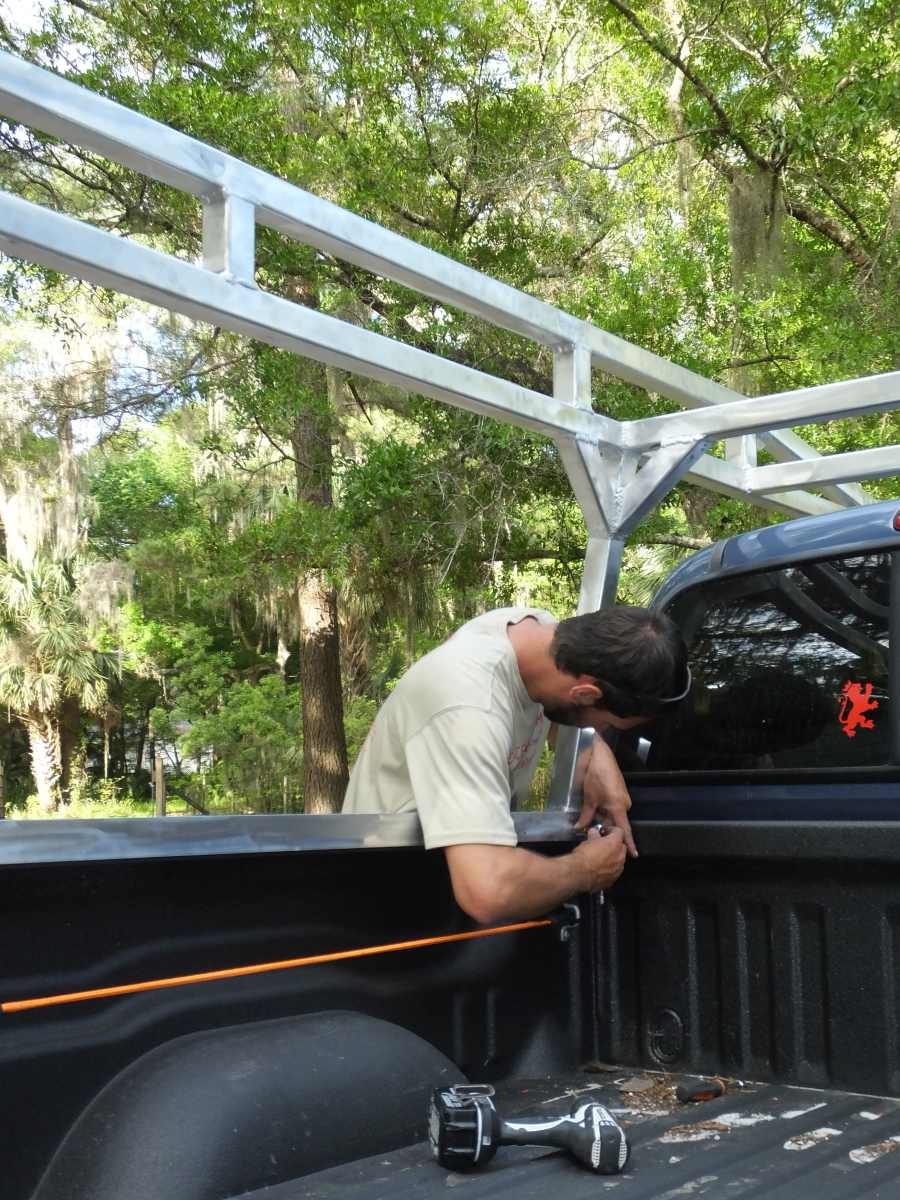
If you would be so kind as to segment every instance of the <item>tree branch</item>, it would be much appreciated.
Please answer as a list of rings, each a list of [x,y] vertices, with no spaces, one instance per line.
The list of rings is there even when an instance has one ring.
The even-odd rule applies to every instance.
[[[606,171],[613,171],[618,170],[634,161],[640,157],[658,148],[683,141],[688,138],[707,133],[720,133],[724,135],[727,131],[721,126],[709,126],[690,130],[672,137],[653,141],[648,145],[642,147],[617,162],[609,164],[596,164],[572,154],[571,159],[593,170]]]
[[[435,224],[427,218],[421,217],[400,205],[389,204],[388,209],[396,215],[416,226],[430,232],[443,236],[443,231]]]
[[[834,219],[802,202],[794,200],[785,192],[784,197],[785,208],[789,215],[811,227],[844,252],[854,265],[868,271],[873,265],[872,257],[847,230]]]
[[[500,562],[521,563],[535,561],[579,562],[584,559],[585,547],[573,547],[569,550],[562,550],[540,547],[535,547],[522,551],[497,554],[478,560],[485,563]],[[682,535],[661,535],[643,537],[636,543],[643,546],[664,545],[693,550],[704,549],[712,545],[712,539],[693,537]]]
[[[730,33],[724,32],[724,38],[740,52],[748,57],[767,74],[776,79],[784,94],[789,95],[796,99],[796,94],[784,79],[775,65],[771,61],[767,52],[760,51],[741,42],[739,38]]]
[[[79,9],[94,18],[122,31],[110,14],[87,0],[65,0],[72,6]],[[196,58],[185,56],[183,61],[188,65],[210,75],[221,87],[225,78],[217,68]],[[150,15],[135,4],[136,8],[150,24]]]
[[[853,224],[863,241],[870,244],[872,240],[862,222],[854,210],[826,184],[818,176],[808,175],[809,180],[825,194],[828,198],[848,219]]]
[[[350,393],[366,420],[372,425],[372,419],[365,407],[365,406],[351,377],[347,377],[347,386]]]
[[[718,100],[706,84],[688,65],[680,56],[672,51],[646,28],[634,12],[620,0],[607,0],[636,30],[645,44],[681,72],[714,112],[722,128],[722,133],[744,152],[748,159],[762,170],[769,170],[772,166],[766,159],[753,149],[743,136],[736,131],[728,115]]]
[[[280,461],[288,461],[296,464],[297,460],[294,456],[287,454],[282,447],[275,442],[266,430],[256,414],[251,414],[251,418],[264,438],[280,456]]]
[[[728,370],[739,369],[751,366],[782,361],[795,361],[797,356],[772,353],[767,355],[759,357],[747,359],[737,359],[725,364],[723,370]]]
[[[639,545],[669,545],[689,549],[698,550],[706,548],[712,544],[712,540],[708,538],[698,538],[680,535],[659,535],[652,537],[641,538]]]
[[[609,232],[609,228],[603,228],[596,236],[591,239],[573,255],[566,265],[554,267],[538,267],[535,271],[536,276],[543,279],[567,278],[571,276],[572,271],[577,269],[594,249],[604,241]]]

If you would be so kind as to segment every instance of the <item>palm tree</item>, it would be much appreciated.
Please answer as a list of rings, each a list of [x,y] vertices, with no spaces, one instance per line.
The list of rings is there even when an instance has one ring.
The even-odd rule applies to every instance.
[[[79,576],[84,566],[74,559],[58,559],[41,555],[28,566],[0,559],[0,701],[27,730],[33,775],[41,809],[49,813],[59,809],[64,765],[60,732],[61,717],[66,703],[76,702],[84,712],[104,714],[108,701],[107,681],[116,666],[115,656],[98,650],[91,640],[89,627],[79,608]]]

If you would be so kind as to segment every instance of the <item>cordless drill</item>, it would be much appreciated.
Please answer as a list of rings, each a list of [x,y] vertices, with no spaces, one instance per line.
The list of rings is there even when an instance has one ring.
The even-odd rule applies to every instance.
[[[429,1138],[433,1154],[442,1167],[457,1170],[483,1166],[492,1160],[500,1145],[542,1145],[567,1150],[579,1163],[598,1174],[614,1174],[622,1171],[628,1159],[629,1149],[624,1132],[605,1107],[593,1101],[574,1104],[570,1114],[548,1119],[529,1117],[503,1119],[494,1107],[494,1089],[488,1085],[459,1085],[433,1090],[428,1117]]]

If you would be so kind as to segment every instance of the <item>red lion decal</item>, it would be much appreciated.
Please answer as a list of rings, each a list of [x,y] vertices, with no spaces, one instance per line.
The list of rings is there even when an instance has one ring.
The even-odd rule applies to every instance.
[[[871,699],[873,688],[871,683],[864,685],[848,681],[842,687],[838,718],[846,735],[851,738],[856,736],[858,728],[870,729],[874,727],[874,721],[866,718],[863,714],[879,707],[878,701]]]

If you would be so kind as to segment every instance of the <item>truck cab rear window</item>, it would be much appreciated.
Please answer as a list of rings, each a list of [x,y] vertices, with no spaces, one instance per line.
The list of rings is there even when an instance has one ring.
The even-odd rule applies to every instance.
[[[880,766],[891,763],[889,667],[890,554],[875,553],[755,573],[691,588],[675,597],[667,610],[686,636],[695,683],[692,694],[676,713],[636,732],[620,744],[620,760],[625,770],[684,771],[778,770]]]

